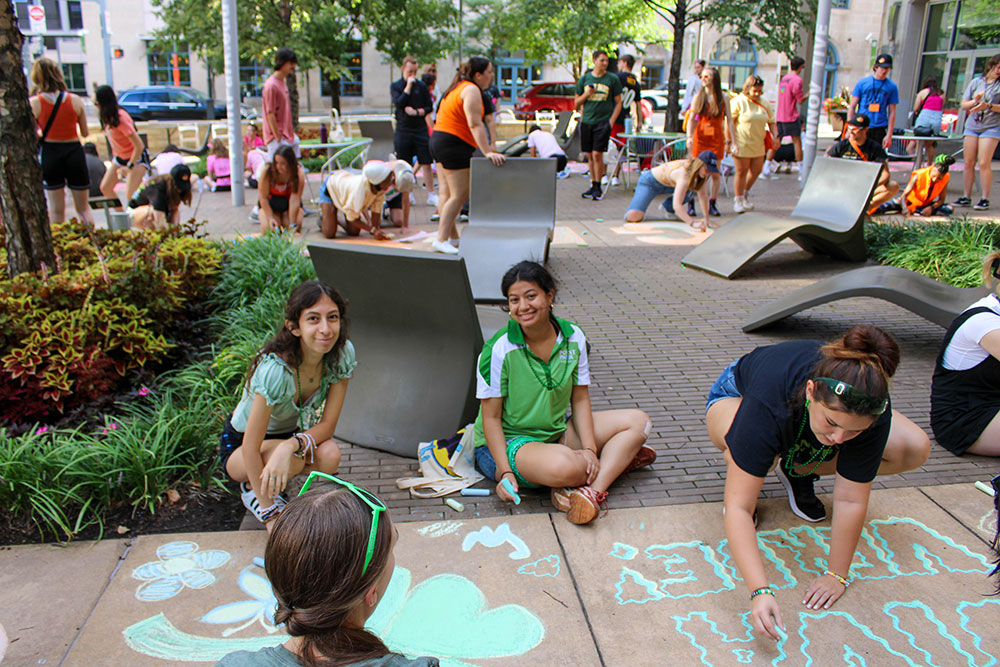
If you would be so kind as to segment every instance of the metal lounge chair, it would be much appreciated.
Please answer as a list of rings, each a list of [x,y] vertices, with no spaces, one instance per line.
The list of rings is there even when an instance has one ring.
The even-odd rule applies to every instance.
[[[475,397],[475,368],[485,340],[506,324],[507,315],[495,307],[477,307],[474,302],[462,258],[391,247],[324,241],[309,244],[309,253],[319,278],[337,288],[349,300],[350,338],[355,347],[359,363],[352,377],[335,435],[351,443],[415,458],[417,443],[450,434],[475,419],[478,403]]]
[[[473,158],[471,165],[470,222],[462,234],[459,254],[464,258],[475,300],[493,302],[505,300],[499,286],[504,273],[513,265],[523,260],[547,261],[548,251],[554,233],[556,189],[556,160],[552,158],[521,158],[507,161],[499,168],[486,158]]]
[[[387,161],[394,148],[394,132],[392,121],[388,119],[380,120],[356,120],[361,136],[372,139],[368,154],[368,159]]]
[[[820,157],[815,162],[796,206],[789,218],[762,213],[751,213],[740,215],[719,229],[682,259],[683,266],[699,269],[726,278],[732,278],[765,251],[787,237],[809,252],[860,263],[866,259],[863,225],[867,204],[877,184],[881,164]]]
[[[773,302],[760,306],[749,315],[742,327],[743,332],[755,331],[777,321],[808,308],[842,299],[861,296],[878,298],[898,305],[946,329],[957,316],[971,304],[988,293],[986,287],[970,288],[959,288],[942,283],[918,273],[898,267],[878,265],[847,271],[792,292]]]

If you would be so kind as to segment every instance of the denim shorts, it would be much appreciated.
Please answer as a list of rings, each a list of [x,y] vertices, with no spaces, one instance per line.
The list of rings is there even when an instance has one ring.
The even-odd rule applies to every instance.
[[[674,214],[673,201],[674,187],[663,185],[653,176],[650,170],[645,170],[639,175],[634,195],[626,211],[637,210],[644,214],[655,197],[662,195],[666,196],[663,205],[666,211]],[[685,202],[694,201],[694,192],[689,190],[685,197]]]
[[[317,200],[320,204],[326,203],[327,204],[334,204],[334,203],[328,192],[327,187],[328,181],[330,177],[328,174],[322,181]]]
[[[507,450],[508,462],[520,488],[539,488],[538,485],[530,483],[522,477],[517,468],[515,460],[517,452],[527,443],[538,441],[534,438],[529,436],[516,436],[507,440]],[[476,448],[474,452],[476,467],[483,475],[492,480],[496,481],[496,462],[490,451],[488,446],[484,445]]]
[[[727,366],[710,388],[707,398],[705,408],[706,412],[716,402],[725,398],[740,398],[741,396],[735,384],[734,370],[739,360],[737,359]]]
[[[966,126],[963,132],[963,137],[967,137],[969,136],[983,138],[989,138],[1000,139],[1000,127],[996,127],[977,130],[971,129],[967,126]]]

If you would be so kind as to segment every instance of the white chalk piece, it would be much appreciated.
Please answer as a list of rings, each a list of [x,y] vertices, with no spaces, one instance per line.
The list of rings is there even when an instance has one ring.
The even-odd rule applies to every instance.
[[[460,495],[467,496],[490,496],[490,489],[470,488],[465,488],[460,491]]]
[[[992,497],[995,495],[993,490],[990,485],[980,481],[975,481],[975,487],[982,491],[988,495]]]
[[[445,499],[445,503],[453,509],[458,512],[464,511],[464,505],[457,501],[451,498]]]
[[[264,558],[260,557],[254,557],[253,560],[253,564],[259,567],[264,568],[265,566],[265,562]]]

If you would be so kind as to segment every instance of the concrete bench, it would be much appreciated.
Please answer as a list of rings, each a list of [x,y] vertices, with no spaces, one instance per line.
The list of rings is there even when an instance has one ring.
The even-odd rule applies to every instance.
[[[387,161],[390,153],[394,152],[394,131],[392,121],[388,119],[382,120],[360,120],[356,121],[362,137],[370,138],[372,142],[368,151],[368,159]]]

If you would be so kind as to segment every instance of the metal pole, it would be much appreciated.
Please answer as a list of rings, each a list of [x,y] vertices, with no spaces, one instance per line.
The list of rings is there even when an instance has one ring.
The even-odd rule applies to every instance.
[[[807,126],[803,146],[803,156],[802,171],[800,175],[801,187],[804,187],[816,155],[818,127],[822,101],[821,99],[827,49],[829,22],[831,11],[831,0],[819,0],[809,87]]]
[[[464,0],[459,0],[458,34],[458,66],[461,67],[462,61],[463,31],[464,5]]]
[[[108,9],[106,0],[97,0],[99,6],[101,31],[104,55],[106,84],[114,88],[111,48],[111,34],[108,28]]]
[[[244,166],[240,107],[238,42],[236,0],[222,0],[221,7],[222,11],[227,113],[227,117],[230,140],[230,163],[232,202],[234,206],[244,206],[243,174]]]

